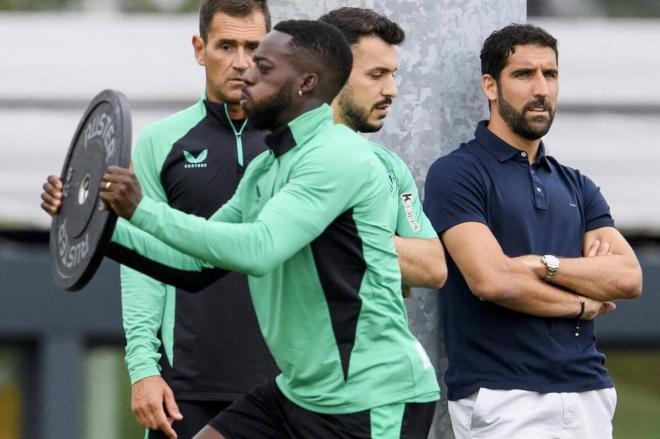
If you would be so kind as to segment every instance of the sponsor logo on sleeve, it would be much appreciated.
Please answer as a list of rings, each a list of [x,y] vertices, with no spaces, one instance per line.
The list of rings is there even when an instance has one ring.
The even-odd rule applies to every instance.
[[[418,232],[421,227],[418,222],[414,212],[413,203],[414,196],[411,192],[401,193],[401,198],[405,213],[409,224],[411,228],[414,232]]]

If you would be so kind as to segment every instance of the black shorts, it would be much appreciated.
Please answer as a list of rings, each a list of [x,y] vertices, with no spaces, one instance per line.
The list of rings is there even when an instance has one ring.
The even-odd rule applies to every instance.
[[[232,404],[232,402],[226,401],[181,401],[177,400],[176,402],[183,417],[182,421],[174,422],[172,426],[177,434],[179,439],[190,439],[205,426],[207,425],[212,418]],[[159,430],[149,430],[148,439],[167,439],[167,436]]]
[[[339,415],[330,415],[313,412],[296,405],[285,397],[272,380],[267,384],[252,390],[241,397],[233,404],[209,422],[209,425],[228,439],[332,439],[336,438],[357,439],[388,439],[392,438],[415,439],[427,439],[434,413],[435,401],[427,403],[396,403],[374,408],[366,411]]]

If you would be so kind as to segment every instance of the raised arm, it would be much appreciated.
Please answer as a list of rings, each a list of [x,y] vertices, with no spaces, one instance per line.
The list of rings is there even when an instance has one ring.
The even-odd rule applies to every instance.
[[[375,168],[372,162],[375,158],[364,155],[366,163],[356,160],[346,163],[328,148],[306,158],[297,167],[289,182],[270,199],[253,222],[237,224],[213,221],[180,212],[166,205],[139,195],[139,186],[129,171],[111,167],[106,177],[112,184],[113,188],[102,190],[102,197],[122,216],[129,217],[131,223],[181,252],[214,266],[261,277],[281,264],[322,233],[325,228],[341,214],[350,209],[353,198],[365,189],[365,181],[356,183],[355,175],[364,175],[366,169]],[[232,201],[243,194],[240,187]]]

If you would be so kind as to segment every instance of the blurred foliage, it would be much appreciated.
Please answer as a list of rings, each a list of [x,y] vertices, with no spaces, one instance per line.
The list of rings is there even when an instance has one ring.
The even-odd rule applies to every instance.
[[[76,10],[85,9],[85,3],[89,3],[92,7],[96,5],[103,4],[107,5],[111,9],[115,8],[130,13],[152,13],[159,12],[170,13],[193,12],[198,10],[199,0],[0,0],[0,11],[45,11]]]
[[[0,0],[0,11],[37,11],[58,10],[77,9],[83,0]]]
[[[0,439],[14,439],[20,437],[21,411],[22,399],[19,366],[21,356],[19,350],[5,347],[0,344]]]
[[[190,12],[195,12],[198,10],[199,0],[121,0],[121,9],[126,12],[167,12],[171,13]]]
[[[623,1],[619,0],[600,0],[607,13],[608,16],[615,17],[621,17],[656,18],[660,17],[660,0],[627,0]]]
[[[583,0],[579,1],[561,0],[527,0],[527,5],[528,15],[532,17],[564,17],[568,18],[575,17],[595,17],[600,16],[622,18],[660,18],[660,0]]]

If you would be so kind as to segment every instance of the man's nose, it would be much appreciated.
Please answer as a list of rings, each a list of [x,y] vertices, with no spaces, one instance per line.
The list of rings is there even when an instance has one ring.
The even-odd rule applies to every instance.
[[[250,55],[246,51],[243,47],[239,47],[236,53],[233,63],[233,68],[242,72],[250,68],[252,63],[251,64],[252,59]]]
[[[540,71],[535,74],[533,85],[533,92],[534,96],[540,96],[547,97],[549,94],[549,89],[547,79],[543,73]]]
[[[396,97],[398,93],[398,89],[396,85],[396,81],[394,75],[388,75],[388,76],[385,80],[385,82],[384,87],[382,91],[382,95],[386,97],[392,98]]]
[[[252,85],[254,84],[255,72],[255,66],[251,66],[251,67],[244,70],[242,74],[242,78],[243,82],[247,85]]]

